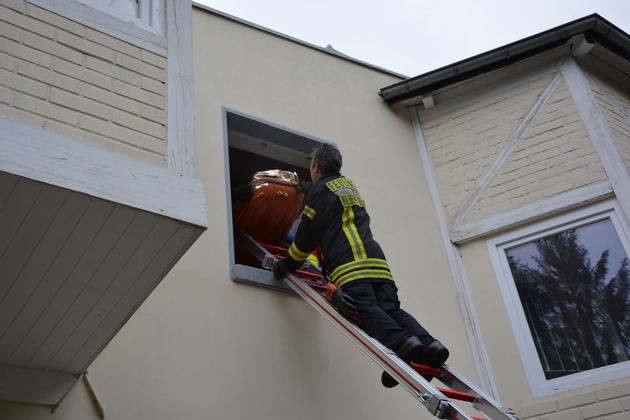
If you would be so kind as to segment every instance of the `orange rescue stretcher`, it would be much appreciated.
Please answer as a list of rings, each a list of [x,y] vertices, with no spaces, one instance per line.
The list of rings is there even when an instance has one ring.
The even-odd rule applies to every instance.
[[[235,231],[242,231],[258,242],[274,245],[286,245],[282,242],[292,227],[296,219],[303,209],[304,195],[299,192],[300,185],[297,173],[275,169],[271,170],[258,172],[254,174],[249,184],[251,191],[251,198],[248,202],[238,201],[233,205],[233,225]],[[237,242],[235,246],[235,255],[236,263],[256,267],[260,267],[260,261],[253,256],[244,246]]]

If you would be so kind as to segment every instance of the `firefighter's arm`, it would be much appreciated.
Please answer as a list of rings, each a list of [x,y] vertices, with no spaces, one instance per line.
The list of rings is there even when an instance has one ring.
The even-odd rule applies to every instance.
[[[317,246],[316,225],[317,203],[316,194],[309,194],[297,232],[296,232],[294,240],[287,251],[285,259],[278,261],[274,264],[273,271],[274,277],[279,280],[284,277],[286,273],[293,272],[302,266],[304,262]]]

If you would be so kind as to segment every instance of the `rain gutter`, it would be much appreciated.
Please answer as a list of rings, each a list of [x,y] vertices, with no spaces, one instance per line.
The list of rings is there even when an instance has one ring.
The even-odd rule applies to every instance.
[[[597,14],[593,14],[524,39],[436,70],[391,85],[380,90],[380,95],[388,104],[396,104],[406,100],[428,94],[440,88],[460,82],[488,72],[502,68],[566,44],[576,35],[583,34],[588,42],[595,42],[624,58],[630,61],[630,36]]]

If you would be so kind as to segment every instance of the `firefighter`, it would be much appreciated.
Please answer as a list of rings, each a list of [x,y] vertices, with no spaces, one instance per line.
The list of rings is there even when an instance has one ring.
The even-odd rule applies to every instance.
[[[429,334],[412,315],[401,309],[394,280],[382,249],[373,237],[370,227],[370,218],[365,207],[365,203],[352,181],[340,175],[342,157],[338,149],[333,145],[322,143],[315,147],[311,153],[310,173],[313,184],[308,193],[301,221],[292,244],[285,259],[276,263],[273,268],[274,277],[278,280],[299,268],[318,245],[323,256],[323,272],[328,273],[333,286],[343,292],[337,295],[336,305],[343,311],[357,316],[348,316],[368,334],[396,353],[402,360],[439,368],[448,359],[449,350]],[[398,383],[384,371],[380,381],[389,389]]]

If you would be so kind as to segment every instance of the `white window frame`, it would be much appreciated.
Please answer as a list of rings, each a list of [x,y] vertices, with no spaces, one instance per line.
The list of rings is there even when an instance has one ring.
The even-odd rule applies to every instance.
[[[486,242],[498,280],[504,302],[533,396],[537,398],[630,376],[630,362],[624,362],[549,380],[545,378],[542,365],[538,356],[533,338],[512,275],[506,255],[505,249],[531,242],[540,238],[584,225],[604,220],[611,221],[627,254],[630,255],[630,228],[617,201],[609,200],[560,216],[495,237]]]
[[[141,18],[135,18],[110,7],[105,6],[96,1],[90,0],[27,0],[28,2],[65,17],[143,48],[163,56],[167,55],[166,24],[166,7],[165,0],[138,0],[141,11]]]
[[[124,13],[114,7],[110,7],[97,0],[77,0],[80,2],[117,18],[154,33],[162,36],[164,35],[163,26],[163,19],[160,18],[161,2],[160,0],[138,0],[139,17],[134,17]]]

